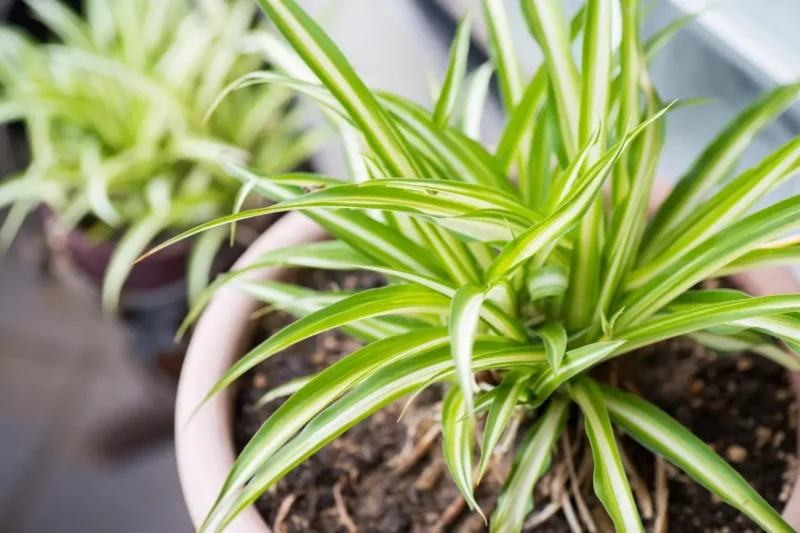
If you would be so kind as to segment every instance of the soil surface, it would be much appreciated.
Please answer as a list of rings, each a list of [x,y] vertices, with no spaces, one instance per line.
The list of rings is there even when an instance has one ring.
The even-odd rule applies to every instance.
[[[443,392],[434,386],[421,395],[398,423],[405,401],[398,402],[362,422],[290,473],[257,502],[257,507],[275,533],[423,533],[441,531],[464,533],[487,531],[480,517],[466,510],[444,464],[436,419]],[[643,395],[683,423],[718,451],[776,508],[781,508],[790,493],[796,462],[796,410],[787,375],[779,366],[753,354],[716,356],[691,341],[681,339],[658,344],[621,359],[608,371],[621,387]],[[741,533],[761,530],[668,464],[659,470],[668,490],[668,508],[657,504],[655,457],[625,436],[619,441],[639,480],[637,493],[648,530],[653,532],[660,508],[668,509],[661,518],[670,533]],[[602,533],[611,525],[591,489],[591,462],[579,417],[574,412],[568,430],[569,439],[558,446],[551,470],[537,486],[534,509],[523,532],[570,533],[569,519],[585,528],[585,519],[592,520]],[[328,331],[264,362],[241,380],[235,432],[240,449],[279,406],[279,399],[257,409],[257,401],[272,387],[321,370],[361,346],[341,333]],[[310,272],[301,273],[300,283],[318,289],[362,289],[382,285],[379,276]],[[510,466],[511,453],[494,465],[475,494],[483,510],[490,515]],[[584,513],[573,496],[567,508],[548,503],[573,494],[563,451],[569,445],[574,452],[573,473],[578,482]],[[265,336],[292,322],[290,317],[278,310],[264,317]],[[519,434],[523,434],[530,421],[523,422]]]
[[[718,355],[687,339],[676,339],[645,348],[635,362],[638,368],[632,380],[624,380],[621,385],[655,403],[702,439],[724,458],[775,508],[782,509],[790,495],[797,469],[797,407],[786,371],[778,365],[755,354]],[[669,498],[669,532],[760,532],[759,527],[676,469],[667,467]],[[634,444],[626,447],[651,487],[654,483],[654,463],[652,455]]]

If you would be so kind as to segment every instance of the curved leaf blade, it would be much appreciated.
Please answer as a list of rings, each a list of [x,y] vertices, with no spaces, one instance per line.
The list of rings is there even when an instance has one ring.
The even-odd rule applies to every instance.
[[[396,315],[412,313],[440,312],[447,309],[448,305],[447,299],[428,289],[412,285],[396,285],[367,290],[342,299],[306,316],[287,326],[264,341],[231,366],[212,388],[208,394],[208,399],[231,384],[249,370],[273,355],[303,340],[325,331],[368,318],[391,314]]]
[[[656,247],[663,237],[670,235],[680,221],[685,219],[714,186],[721,181],[734,165],[758,133],[784,111],[800,94],[800,83],[777,88],[761,97],[730,122],[725,128],[700,155],[687,173],[682,178],[656,213],[648,227],[645,242],[653,244],[645,247],[640,258],[642,262],[647,262],[659,251]]]
[[[459,88],[465,76],[469,51],[471,24],[469,14],[458,25],[451,47],[448,68],[439,96],[434,109],[433,120],[437,127],[444,128],[448,126],[459,94]]]
[[[526,435],[517,455],[511,472],[501,493],[497,507],[491,518],[491,531],[497,533],[515,533],[521,531],[525,517],[533,507],[532,495],[535,484],[546,472],[550,465],[553,449],[566,423],[569,403],[565,398],[556,397],[551,402],[542,416]]]
[[[442,409],[442,421],[443,453],[446,463],[455,483],[471,510],[475,511],[484,516],[474,497],[473,490],[473,460],[472,455],[474,428],[474,417],[469,416],[468,406],[464,395],[459,387],[452,387],[444,399]]]
[[[530,374],[522,371],[512,371],[506,375],[500,385],[494,388],[491,392],[492,396],[487,399],[483,397],[476,404],[475,408],[476,414],[486,401],[491,401],[488,408],[489,412],[486,420],[477,477],[478,482],[483,478],[492,456],[495,448],[498,443],[512,416],[523,388]]]
[[[623,430],[644,446],[665,458],[722,499],[745,514],[767,531],[773,533],[789,533],[795,530],[732,468],[709,447],[683,426],[656,407],[642,399],[612,387],[599,385],[600,392],[612,418]]]
[[[569,391],[573,399],[580,407],[584,415],[585,427],[591,446],[594,458],[594,486],[595,492],[613,521],[617,531],[645,533],[619,452],[603,394],[596,383],[588,379],[582,379],[570,384]]]
[[[536,330],[535,334],[541,338],[544,344],[548,361],[552,370],[557,372],[561,364],[561,362],[566,352],[567,344],[567,332],[563,325],[559,322],[549,322]]]
[[[448,346],[440,349],[408,357],[382,368],[363,381],[349,394],[318,415],[296,438],[281,448],[265,466],[258,465],[257,473],[241,493],[229,486],[219,500],[226,504],[218,508],[209,517],[208,524],[221,520],[222,528],[261,494],[297,465],[355,424],[386,405],[415,390],[437,376],[442,380],[447,379],[456,370]],[[503,344],[496,341],[479,341],[476,345],[473,367],[474,372],[496,368],[526,367],[541,364],[542,353],[529,346],[497,350]]]

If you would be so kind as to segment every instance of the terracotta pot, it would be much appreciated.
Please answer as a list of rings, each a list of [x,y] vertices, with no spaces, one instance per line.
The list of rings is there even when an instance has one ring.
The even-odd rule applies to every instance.
[[[215,499],[237,455],[233,434],[234,394],[230,388],[217,395],[192,417],[194,411],[212,386],[234,362],[246,352],[252,344],[256,322],[249,318],[259,303],[240,292],[224,288],[217,293],[200,319],[189,346],[179,385],[176,410],[176,443],[179,472],[184,495],[193,521],[199,527]],[[257,257],[270,250],[325,239],[328,233],[300,213],[291,213],[276,223],[256,241],[238,261],[235,268],[248,265]],[[800,284],[787,269],[772,269],[768,272],[738,276],[735,281],[753,295],[800,292]],[[247,509],[226,529],[226,533],[270,533],[270,528],[252,505]],[[800,528],[800,480],[797,481],[784,513],[794,528]],[[279,279],[288,273],[283,269],[272,268],[250,273],[255,279]],[[792,378],[796,395],[800,398],[800,376],[794,374]],[[655,200],[668,188],[659,185],[654,192]]]

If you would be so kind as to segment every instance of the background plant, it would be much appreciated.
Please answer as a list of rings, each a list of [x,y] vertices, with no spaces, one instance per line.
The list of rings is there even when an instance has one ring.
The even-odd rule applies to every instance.
[[[24,121],[31,150],[31,165],[20,175],[0,184],[0,206],[14,203],[0,234],[6,244],[13,238],[27,213],[42,203],[57,214],[59,222],[67,228],[89,223],[88,232],[98,239],[120,239],[104,285],[104,304],[113,309],[132,262],[158,235],[181,230],[232,211],[240,184],[228,176],[217,163],[222,155],[268,172],[284,172],[297,166],[317,144],[319,132],[303,134],[303,119],[298,108],[290,109],[291,92],[285,88],[264,85],[239,91],[221,103],[207,121],[204,116],[219,92],[237,77],[264,66],[262,56],[254,46],[263,24],[257,22],[257,8],[250,0],[134,0],[130,1],[86,0],[84,18],[57,0],[27,0],[31,10],[51,31],[57,42],[40,44],[11,27],[0,27],[0,122]],[[214,231],[198,238],[192,262],[192,294],[201,290],[224,234]]]
[[[259,345],[237,362],[208,394],[215,394],[259,363],[302,339],[338,326],[368,344],[314,376],[287,385],[270,395],[291,394],[242,451],[202,529],[218,530],[305,459],[376,410],[438,382],[451,383],[441,414],[445,458],[456,483],[472,510],[480,512],[473,495],[503,434],[517,417],[534,416],[490,521],[493,532],[519,531],[532,505],[533,488],[548,468],[572,403],[580,409],[594,457],[594,490],[619,532],[644,530],[620,456],[613,425],[670,462],[769,532],[794,531],[732,467],[680,424],[643,399],[590,378],[589,368],[661,340],[688,334],[719,348],[751,349],[797,370],[797,354],[782,351],[772,339],[779,338],[796,351],[800,340],[800,294],[752,297],[738,291],[694,289],[700,281],[761,266],[797,262],[797,239],[783,237],[800,224],[798,195],[751,213],[756,200],[798,170],[800,139],[793,139],[754,167],[735,174],[736,161],[756,134],[796,98],[800,84],[778,88],[750,106],[711,142],[648,223],[647,210],[664,136],[664,118],[670,107],[662,104],[649,79],[646,63],[685,20],[680,20],[646,43],[638,36],[642,7],[634,0],[621,0],[622,41],[616,50],[611,41],[612,0],[592,0],[568,23],[558,1],[522,0],[524,15],[546,61],[529,81],[521,74],[501,0],[483,0],[493,60],[462,83],[466,68],[469,22],[464,20],[457,32],[446,77],[430,111],[395,95],[370,91],[324,32],[291,0],[258,0],[295,53],[272,42],[272,60],[284,73],[264,72],[244,76],[228,92],[259,83],[291,87],[316,102],[339,128],[352,170],[351,181],[309,174],[270,175],[230,162],[229,169],[245,186],[281,203],[231,215],[189,231],[175,240],[246,218],[299,209],[329,230],[337,240],[280,250],[252,265],[376,271],[388,277],[388,286],[356,293],[319,293],[277,282],[253,282],[235,272],[219,279],[210,290],[227,283],[302,317]],[[477,139],[489,70],[494,70],[509,119],[496,149],[489,152]],[[476,421],[484,417],[480,459],[473,458]],[[475,374],[488,369],[502,376],[499,383],[476,383]],[[570,43],[582,33],[581,64],[574,62]]]

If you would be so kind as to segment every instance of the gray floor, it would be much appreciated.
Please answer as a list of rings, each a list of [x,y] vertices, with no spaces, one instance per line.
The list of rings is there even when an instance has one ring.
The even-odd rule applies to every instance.
[[[109,461],[93,452],[92,440],[99,429],[153,400],[139,373],[127,357],[129,350],[126,334],[114,323],[102,318],[93,304],[62,286],[42,278],[30,262],[14,251],[0,260],[0,533],[27,533],[74,532],[95,533],[192,532],[179,487],[172,441],[166,440],[122,460]]]

